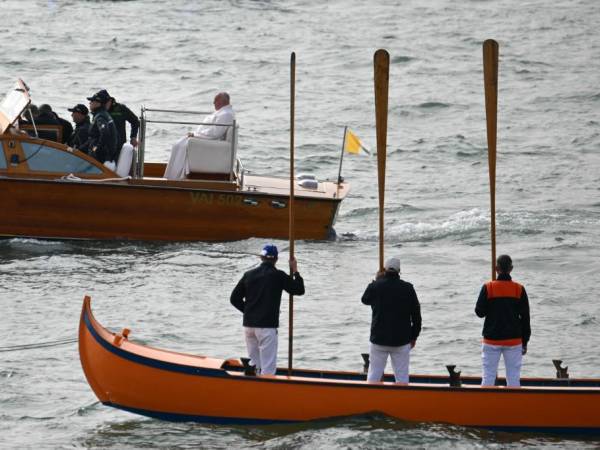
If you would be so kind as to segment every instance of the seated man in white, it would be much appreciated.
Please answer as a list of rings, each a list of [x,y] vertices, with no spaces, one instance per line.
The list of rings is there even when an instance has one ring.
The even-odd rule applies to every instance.
[[[194,137],[203,139],[220,140],[225,139],[226,134],[229,127],[216,125],[212,124],[231,125],[235,119],[235,114],[230,103],[230,97],[228,93],[224,92],[220,92],[215,96],[214,101],[215,112],[207,116],[198,127],[195,132],[191,132],[186,136],[182,138],[173,145],[171,155],[165,172],[164,177],[168,179],[183,179],[189,172],[186,159],[186,149],[189,137]]]

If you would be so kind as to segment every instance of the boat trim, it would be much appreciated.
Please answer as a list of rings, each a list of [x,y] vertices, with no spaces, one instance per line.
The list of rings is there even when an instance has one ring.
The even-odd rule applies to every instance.
[[[600,388],[553,387],[555,388],[531,386],[524,388],[518,388],[469,386],[461,387],[439,386],[429,386],[421,384],[402,385],[392,384],[376,384],[366,383],[362,380],[349,380],[345,382],[337,382],[327,378],[320,378],[316,380],[299,379],[295,376],[278,378],[248,377],[244,376],[244,381],[251,382],[281,383],[292,384],[308,384],[329,386],[340,386],[347,387],[352,386],[362,389],[387,389],[410,390],[461,391],[467,392],[480,391],[491,391],[502,394],[538,394],[562,392],[575,395],[588,394],[600,394]],[[120,357],[135,363],[163,370],[191,375],[221,378],[238,379],[237,375],[232,375],[223,369],[215,369],[185,365],[149,358],[117,347],[106,340],[97,332],[90,317],[91,311],[86,307],[83,319],[87,329],[98,343],[106,350]],[[155,349],[161,351],[165,350]]]

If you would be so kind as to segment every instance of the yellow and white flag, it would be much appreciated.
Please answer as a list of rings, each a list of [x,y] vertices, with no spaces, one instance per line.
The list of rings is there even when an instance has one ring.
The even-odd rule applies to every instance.
[[[357,136],[348,129],[346,127],[346,134],[344,140],[344,150],[349,153],[356,154],[360,154],[362,151],[369,155],[371,154],[369,150],[365,147]]]

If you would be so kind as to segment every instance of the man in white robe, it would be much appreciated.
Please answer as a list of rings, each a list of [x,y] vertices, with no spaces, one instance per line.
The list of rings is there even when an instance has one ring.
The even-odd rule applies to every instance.
[[[194,132],[190,132],[179,140],[173,145],[171,155],[165,171],[164,177],[168,179],[182,179],[186,177],[189,172],[186,149],[189,137],[194,137],[203,139],[220,140],[224,140],[229,127],[219,125],[232,125],[235,118],[235,114],[231,105],[229,94],[225,92],[220,92],[215,97],[213,103],[215,108],[215,112],[207,116]]]

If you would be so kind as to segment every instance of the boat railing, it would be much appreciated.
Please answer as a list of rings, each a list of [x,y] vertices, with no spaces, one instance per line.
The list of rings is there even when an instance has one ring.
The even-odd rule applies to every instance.
[[[171,120],[152,118],[147,118],[147,113],[155,113],[206,116],[212,112],[169,109],[147,108],[142,105],[140,119],[140,140],[137,154],[134,158],[134,178],[143,178],[144,174],[144,167],[146,144],[146,125],[149,123],[183,125],[203,125],[202,121]],[[236,158],[237,130],[237,125],[235,120],[232,124],[226,124],[212,123],[211,126],[233,128],[233,133],[231,139],[231,162],[230,166],[232,170],[230,174],[230,181],[238,180],[243,187],[243,178],[244,170],[240,160]]]
[[[238,181],[239,179],[239,186],[240,190],[244,190],[244,175],[246,172],[246,170],[243,165],[240,159],[236,158],[235,174],[237,178]]]

